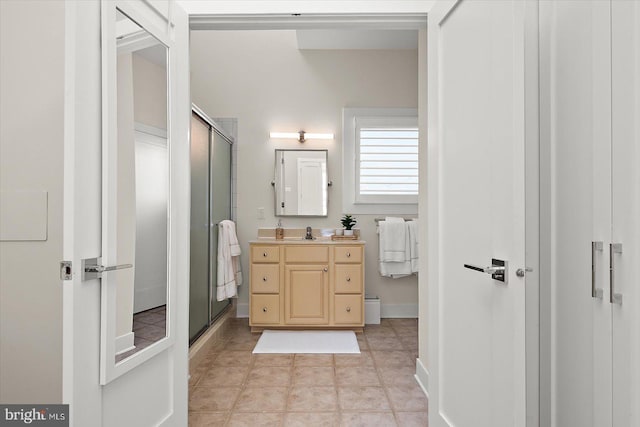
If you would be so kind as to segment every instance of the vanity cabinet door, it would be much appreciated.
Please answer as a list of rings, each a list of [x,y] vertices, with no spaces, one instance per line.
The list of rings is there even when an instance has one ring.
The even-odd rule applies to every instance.
[[[285,305],[284,309],[285,323],[289,325],[317,325],[329,323],[329,283],[328,264],[318,265],[285,265]]]

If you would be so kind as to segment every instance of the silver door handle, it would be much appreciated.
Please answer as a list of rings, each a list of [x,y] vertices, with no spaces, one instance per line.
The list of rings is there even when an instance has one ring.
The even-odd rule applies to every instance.
[[[503,272],[505,269],[505,267],[497,266],[481,267],[469,264],[464,264],[464,267],[469,269],[490,274],[494,274],[499,272]]]
[[[591,294],[592,298],[603,299],[603,289],[596,287],[596,275],[597,271],[596,266],[596,251],[603,252],[603,241],[592,241],[591,248],[591,269],[592,267],[591,274],[592,272],[591,281]]]
[[[614,290],[615,267],[614,260],[614,254],[622,254],[622,243],[611,243],[610,246],[610,303],[622,305],[622,299],[623,295],[620,293],[615,293]]]
[[[96,258],[82,259],[82,281],[100,278],[102,277],[102,273],[105,272],[125,269],[133,267],[133,264],[125,264],[110,266],[106,266],[101,265],[101,256]]]
[[[495,259],[492,259],[492,265],[487,267],[483,267],[470,264],[464,264],[464,267],[476,271],[486,273],[491,275],[493,279],[502,282],[507,283],[508,275],[508,265],[507,261]]]

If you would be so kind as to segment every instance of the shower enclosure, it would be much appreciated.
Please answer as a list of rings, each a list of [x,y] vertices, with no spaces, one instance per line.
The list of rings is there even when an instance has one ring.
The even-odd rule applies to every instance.
[[[191,123],[191,217],[189,334],[191,344],[201,335],[230,304],[230,300],[216,301],[217,255],[218,240],[217,225],[221,220],[232,219],[232,139],[226,135],[215,122],[195,106],[193,106]]]

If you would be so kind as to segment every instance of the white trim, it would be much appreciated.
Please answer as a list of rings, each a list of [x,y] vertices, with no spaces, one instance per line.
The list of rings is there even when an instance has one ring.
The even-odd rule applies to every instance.
[[[127,333],[116,337],[116,342],[115,346],[116,356],[127,351],[131,350],[135,348],[134,342],[135,336],[133,332],[129,332]]]
[[[418,215],[417,197],[415,202],[408,203],[400,201],[396,201],[385,203],[363,203],[357,201],[356,193],[357,183],[355,166],[358,157],[356,150],[357,146],[356,141],[357,120],[368,118],[414,117],[417,125],[418,108],[343,108],[343,135],[342,154],[343,202],[342,211],[354,214],[391,214]]]
[[[381,304],[381,318],[418,318],[418,304],[416,303],[414,304]]]
[[[167,134],[167,130],[153,126],[152,126],[137,122],[134,123],[134,128],[136,132],[142,133],[164,139],[166,144]]]
[[[237,312],[236,317],[239,318],[248,318],[249,316],[249,304],[247,303],[238,303],[237,306]]]
[[[429,372],[423,364],[419,357],[416,360],[416,373],[414,377],[418,383],[418,384],[427,397],[429,396],[428,389]]]
[[[393,13],[393,11],[371,14],[356,13],[352,14],[334,14],[310,13],[303,16],[294,16],[290,13],[276,14],[234,14],[222,15],[217,12],[213,14],[197,13],[190,12],[190,30],[269,30],[332,29],[338,28],[361,29],[418,30],[426,27],[426,10],[415,13]]]

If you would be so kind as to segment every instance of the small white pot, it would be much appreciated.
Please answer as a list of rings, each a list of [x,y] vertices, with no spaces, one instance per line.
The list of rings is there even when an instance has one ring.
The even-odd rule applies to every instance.
[[[345,228],[344,233],[344,235],[347,236],[353,236],[354,232],[354,230],[346,230]]]
[[[340,228],[336,228],[335,231],[335,235],[338,236],[342,236],[343,234],[344,229]]]

